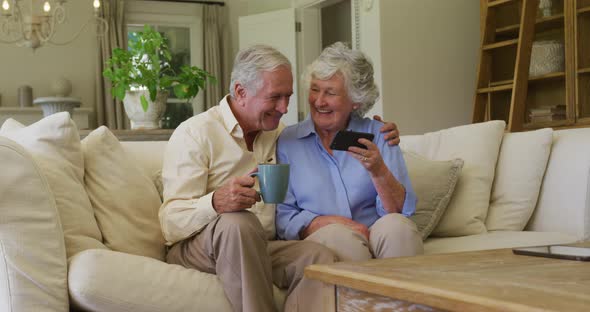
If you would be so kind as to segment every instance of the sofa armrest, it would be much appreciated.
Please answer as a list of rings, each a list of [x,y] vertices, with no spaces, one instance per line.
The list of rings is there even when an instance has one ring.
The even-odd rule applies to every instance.
[[[0,181],[0,311],[22,312],[27,311],[69,311],[67,287],[67,266],[63,233],[53,195],[45,178],[29,153],[16,143],[0,135],[0,165],[2,173]]]
[[[552,149],[535,211],[526,229],[532,231],[559,232],[573,235],[580,240],[590,240],[590,128],[584,129],[573,129],[554,131]]]

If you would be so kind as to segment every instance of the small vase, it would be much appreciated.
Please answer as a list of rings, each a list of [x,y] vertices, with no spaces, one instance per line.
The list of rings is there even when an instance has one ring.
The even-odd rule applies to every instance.
[[[168,97],[168,92],[158,92],[155,100],[153,103],[150,99],[148,90],[138,90],[136,91],[127,91],[123,102],[125,109],[125,111],[130,120],[131,128],[135,130],[140,129],[161,129],[160,120],[164,114],[166,109],[166,101]],[[143,110],[141,103],[141,96],[144,95],[148,102],[148,107],[147,112]]]
[[[33,92],[31,87],[27,85],[25,85],[18,88],[18,98],[19,106],[22,107],[31,107],[33,103]]]
[[[543,17],[548,17],[552,15],[552,0],[540,0],[539,3],[539,8]]]

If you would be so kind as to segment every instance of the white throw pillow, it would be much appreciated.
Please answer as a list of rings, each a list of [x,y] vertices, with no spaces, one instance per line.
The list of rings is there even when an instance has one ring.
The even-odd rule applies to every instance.
[[[0,157],[2,164],[2,174],[0,180],[0,278],[0,311],[24,312],[29,311],[68,311],[67,264],[64,237],[54,197],[46,178],[30,154],[21,146],[9,139],[0,136]]]
[[[106,127],[102,126],[89,134],[82,142],[86,169],[85,180],[86,190],[91,201],[105,245],[112,250],[164,260],[165,256],[165,243],[159,223],[158,212],[161,202],[159,194],[153,182],[136,164],[135,160],[127,155],[118,140]]]
[[[536,205],[542,181],[550,154],[553,137],[553,130],[548,128],[534,131],[515,133],[508,133],[504,135],[500,150],[492,192],[490,206],[486,222],[486,228],[490,231],[500,230],[505,231],[522,231],[532,215]]]
[[[485,219],[487,214],[496,163],[505,126],[505,121],[489,121],[489,122],[473,124],[446,129],[439,131],[425,134],[420,138],[413,138],[411,144],[405,145],[403,139],[401,145],[402,149],[414,152],[429,159],[436,160],[448,160],[459,158],[464,160],[464,166],[450,202],[441,220],[431,235],[436,236],[460,236],[477,234],[486,232]]]
[[[84,169],[84,162],[77,128],[67,112],[61,112],[49,116],[31,125],[26,127],[13,120],[7,120],[0,130],[0,134],[9,138],[23,146],[33,157],[47,179],[55,199],[64,233],[66,249],[68,258],[83,250],[106,247],[102,244],[102,237],[95,219],[93,210],[85,190],[83,181]]]
[[[423,241],[427,238],[437,225],[445,211],[451,198],[462,169],[464,162],[460,159],[455,159],[447,161],[437,161],[429,160],[412,152],[408,152],[404,151],[404,158],[411,181],[412,186],[418,199],[415,213],[409,218],[416,223],[418,230],[421,233]]]

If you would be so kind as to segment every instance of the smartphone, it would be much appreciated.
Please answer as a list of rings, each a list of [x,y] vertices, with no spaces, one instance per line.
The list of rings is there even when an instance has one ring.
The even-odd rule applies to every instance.
[[[360,132],[350,131],[339,131],[334,138],[329,147],[333,150],[341,150],[346,151],[351,146],[355,146],[360,148],[367,149],[367,147],[358,142],[358,139],[363,138],[367,139],[371,142],[375,136],[371,133]]]
[[[563,245],[549,245],[545,246],[527,247],[517,248],[513,248],[513,254],[536,256],[553,258],[574,260],[583,261],[590,261],[590,247],[579,247]]]

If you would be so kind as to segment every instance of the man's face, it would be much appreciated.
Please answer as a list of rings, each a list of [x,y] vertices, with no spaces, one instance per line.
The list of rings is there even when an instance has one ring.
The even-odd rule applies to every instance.
[[[255,95],[251,95],[249,91],[244,98],[246,106],[248,122],[252,131],[257,131],[262,130],[267,131],[276,129],[279,125],[280,119],[288,110],[289,99],[293,92],[293,80],[291,70],[285,66],[281,66],[271,72],[264,72],[259,76],[262,80],[262,85],[258,90]]]

